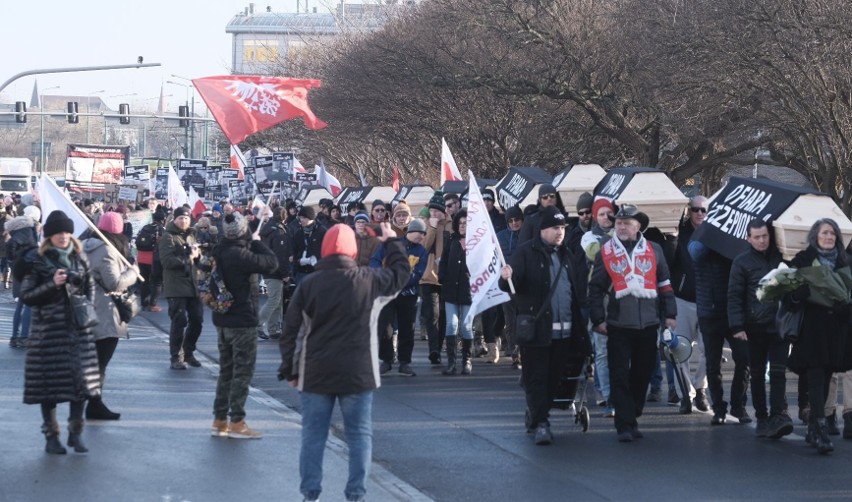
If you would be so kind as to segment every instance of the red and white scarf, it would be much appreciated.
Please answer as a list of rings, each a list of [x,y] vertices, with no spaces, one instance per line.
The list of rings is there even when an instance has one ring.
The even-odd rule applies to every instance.
[[[631,295],[638,298],[656,298],[658,288],[670,287],[670,281],[658,283],[656,279],[657,261],[653,248],[647,242],[644,237],[640,238],[630,254],[616,236],[605,243],[601,250],[603,263],[611,279],[616,299]]]

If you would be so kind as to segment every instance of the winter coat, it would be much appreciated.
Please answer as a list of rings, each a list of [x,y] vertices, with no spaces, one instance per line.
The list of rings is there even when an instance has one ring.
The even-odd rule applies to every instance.
[[[5,231],[11,235],[5,245],[6,255],[9,262],[13,280],[13,297],[20,297],[20,284],[29,267],[32,262],[22,259],[30,250],[36,248],[38,244],[34,220],[27,216],[18,216],[7,222],[5,226]]]
[[[138,275],[135,269],[129,267],[122,262],[117,251],[109,247],[101,240],[97,238],[91,238],[83,241],[83,249],[91,266],[91,274],[95,283],[94,304],[99,320],[99,324],[93,328],[96,340],[108,338],[129,338],[127,324],[121,321],[115,303],[109,293],[122,293],[137,282]]]
[[[689,254],[688,245],[696,228],[691,223],[688,219],[679,224],[677,240],[674,243],[675,250],[673,260],[671,263],[672,285],[675,292],[675,296],[689,302],[696,303],[695,270],[692,258]]]
[[[79,287],[69,283],[57,289],[52,279],[58,267],[58,253],[49,247],[42,257],[36,249],[31,249],[23,259],[30,263],[21,285],[21,301],[32,308],[32,317],[25,368],[24,403],[31,404],[76,401],[100,395],[100,378],[93,329],[77,329],[73,327],[69,294],[83,294],[92,302],[95,290],[88,263],[79,246],[75,240],[75,251],[70,255],[71,265],[68,269],[81,277],[82,283]]]
[[[708,248],[702,243],[694,239],[690,241],[688,249],[694,263],[696,286],[696,298],[697,314],[699,318],[722,320],[726,324],[728,323],[727,314],[727,296],[731,265],[731,260]]]
[[[313,272],[316,267],[309,265],[301,265],[299,261],[304,257],[315,257],[318,262],[321,258],[321,250],[322,242],[327,228],[316,222],[307,229],[301,227],[297,230],[293,238],[293,267],[296,274],[307,274]]]
[[[410,267],[402,245],[398,239],[391,239],[382,244],[386,249],[385,267],[381,269],[358,267],[354,259],[341,255],[330,255],[319,261],[316,271],[305,278],[294,293],[285,316],[285,329],[280,341],[282,364],[279,370],[279,379],[298,380],[298,390],[326,394],[353,394],[375,389],[380,386],[378,354],[378,319],[380,310],[398,294],[409,279]]]
[[[12,217],[7,214],[9,213],[2,212],[0,215],[0,236],[5,235],[6,230],[5,225],[12,220]],[[6,251],[5,246],[0,246],[0,258],[6,258]]]
[[[670,274],[661,245],[645,240],[655,256],[656,266],[657,298],[640,298],[630,294],[616,299],[611,277],[604,265],[601,251],[597,254],[589,283],[589,306],[592,325],[597,326],[604,322],[611,326],[628,329],[643,329],[655,325],[660,326],[664,319],[676,319],[677,313],[676,301],[670,285]],[[608,302],[604,308],[605,296]]]
[[[433,227],[427,223],[427,232],[423,244],[428,253],[427,265],[420,283],[431,285],[440,286],[439,273],[439,263],[444,249],[451,233],[452,227],[452,220],[448,218],[437,223],[436,227]]]
[[[196,244],[195,235],[195,230],[191,227],[184,231],[179,230],[172,220],[167,226],[165,233],[158,243],[159,255],[163,272],[163,295],[168,298],[191,298],[197,295],[195,284],[195,262],[190,258],[191,246]]]
[[[457,233],[453,233],[448,241],[440,260],[439,269],[439,278],[441,285],[441,297],[444,302],[459,305],[471,305],[470,274],[466,264],[466,252],[461,242],[463,236]]]
[[[830,372],[844,372],[852,369],[852,343],[849,339],[850,309],[849,303],[828,307],[808,302],[808,296],[794,292],[785,296],[783,301],[786,308],[793,311],[804,310],[801,331],[797,342],[793,344],[787,366],[794,372],[801,375],[809,368],[825,368]],[[818,252],[810,246],[795,256],[791,262],[791,268],[799,269],[814,266],[814,261],[817,260]]]
[[[428,254],[425,248],[420,244],[415,244],[402,237],[401,241],[406,251],[410,268],[409,280],[399,294],[401,296],[415,296],[419,295],[419,284],[426,267],[428,259]],[[370,260],[369,266],[373,268],[383,268],[385,265],[386,251],[387,247],[379,246],[376,252]]]
[[[371,234],[369,229],[365,235],[360,235],[356,233],[356,242],[358,251],[356,257],[356,261],[359,266],[370,266],[372,258],[381,247],[378,238]]]
[[[520,242],[522,244],[539,237],[540,233],[541,219],[541,207],[539,203],[534,206],[528,206],[524,211],[524,221],[520,231]]]
[[[509,260],[512,271],[512,281],[516,291],[511,303],[518,314],[525,314],[536,316],[547,300],[543,313],[536,322],[536,339],[530,346],[550,346],[552,339],[552,323],[553,315],[548,297],[551,287],[551,260],[549,250],[539,236],[520,245]],[[572,306],[571,343],[575,352],[583,354],[591,354],[591,345],[582,311],[586,305],[587,278],[579,265],[584,258],[576,256],[563,244],[554,251],[560,253],[561,262],[567,273],[572,287]],[[510,292],[509,283],[501,277],[498,284],[501,290]]]
[[[496,207],[492,207],[492,209],[488,213],[491,223],[495,233],[496,234],[508,227],[505,215],[499,211]]]
[[[776,333],[775,319],[777,311],[777,302],[766,303],[760,302],[757,298],[756,293],[760,279],[770,271],[778,267],[782,261],[782,257],[779,251],[773,245],[765,252],[759,252],[752,248],[739,255],[733,260],[730,273],[727,296],[727,311],[731,334],[735,334],[741,331],[748,333],[755,330],[763,332]]]
[[[518,247],[519,241],[520,230],[514,232],[508,227],[497,233],[497,239],[502,251],[504,257],[507,262],[517,247]]]
[[[263,274],[268,278],[282,280],[288,278],[290,275],[292,251],[292,240],[285,225],[281,220],[274,218],[270,223],[263,227],[261,231],[261,241],[276,255],[277,268],[272,272]]]
[[[212,319],[215,326],[231,328],[256,327],[258,323],[258,301],[259,291],[257,274],[270,274],[278,267],[278,260],[273,252],[264,244],[260,241],[241,239],[223,239],[213,251],[213,256],[217,264],[217,268],[222,274],[225,285],[228,290],[233,296],[233,304],[225,314],[213,312]]]

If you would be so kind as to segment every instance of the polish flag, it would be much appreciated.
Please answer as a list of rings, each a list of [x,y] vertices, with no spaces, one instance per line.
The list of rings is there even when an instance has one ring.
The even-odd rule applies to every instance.
[[[342,186],[338,179],[331,175],[325,168],[323,160],[321,158],[319,165],[315,165],[315,172],[317,175],[317,183],[326,188],[335,198],[342,190]]]
[[[200,198],[194,188],[195,187],[190,186],[188,196],[188,202],[191,208],[191,213],[194,218],[198,219],[203,212],[207,210],[203,200]]]
[[[298,172],[307,173],[307,171],[298,159],[294,157],[294,170]]]
[[[400,187],[399,172],[398,167],[399,166],[395,165],[393,174],[392,187],[394,191],[399,192]]]
[[[441,168],[440,185],[442,185],[447,181],[461,181],[462,179],[456,163],[444,138],[442,138]]]
[[[239,174],[237,180],[244,180],[244,174],[247,163],[244,156],[240,150],[236,145],[232,144],[230,148],[230,163],[232,169],[237,169]]]
[[[302,117],[307,128],[316,130],[324,128],[327,124],[316,117],[308,105],[307,96],[310,89],[321,87],[321,80],[235,75],[226,75],[200,78],[191,80],[225,135],[229,139],[231,144],[238,144],[252,134],[267,129],[287,120]]]
[[[169,170],[167,188],[167,198],[170,208],[174,209],[184,204],[189,202],[188,195],[176,173],[173,166],[169,162]]]

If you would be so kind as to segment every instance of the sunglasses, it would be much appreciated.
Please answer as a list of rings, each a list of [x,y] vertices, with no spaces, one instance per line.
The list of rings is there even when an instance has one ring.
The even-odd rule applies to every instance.
[[[205,230],[209,228],[208,226],[199,226],[196,228],[203,230]]]
[[[700,212],[703,213],[707,213],[707,209],[703,207],[691,207],[689,208],[691,212],[696,213]]]
[[[458,204],[454,202],[452,203],[447,203],[446,206],[448,208],[452,208],[457,206]]]
[[[581,216],[591,215],[591,211],[589,210],[580,210],[579,212],[578,210],[578,215]]]
[[[541,200],[554,199],[556,198],[556,194],[547,194],[540,197]]]

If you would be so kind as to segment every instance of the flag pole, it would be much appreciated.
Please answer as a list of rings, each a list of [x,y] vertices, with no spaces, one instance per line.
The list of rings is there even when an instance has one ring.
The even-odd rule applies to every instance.
[[[498,242],[496,248],[500,262],[501,262],[503,267],[507,265],[502,249]],[[513,295],[516,294],[515,288],[511,276],[507,281],[509,285],[510,291]],[[502,266],[501,269],[502,271]]]
[[[273,182],[272,190],[267,200],[266,206],[268,208],[272,198],[275,192],[276,187],[277,187],[278,182],[277,180]],[[258,227],[256,231],[255,232],[259,235],[260,230],[264,223],[264,219],[262,217],[259,221]]]

